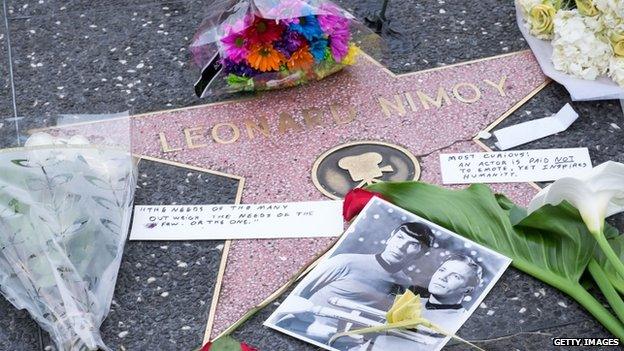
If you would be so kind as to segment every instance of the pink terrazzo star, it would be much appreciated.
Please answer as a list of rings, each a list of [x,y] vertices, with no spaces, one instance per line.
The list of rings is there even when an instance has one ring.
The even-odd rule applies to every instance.
[[[483,151],[471,138],[517,107],[544,86],[547,81],[531,53],[526,51],[469,63],[396,76],[365,55],[356,65],[324,80],[294,89],[263,93],[256,98],[142,115],[133,119],[134,149],[136,153],[172,160],[244,177],[243,203],[283,202],[324,199],[311,181],[311,168],[317,157],[328,149],[350,141],[378,140],[402,146],[418,157],[422,168],[421,180],[441,184],[438,153]],[[277,239],[237,241],[232,242],[227,259],[218,301],[209,326],[209,335],[214,337],[288,281],[300,268],[312,262],[333,243],[334,239]],[[536,190],[527,184],[500,184],[493,188],[526,205]],[[104,124],[86,125],[80,128],[102,128]]]

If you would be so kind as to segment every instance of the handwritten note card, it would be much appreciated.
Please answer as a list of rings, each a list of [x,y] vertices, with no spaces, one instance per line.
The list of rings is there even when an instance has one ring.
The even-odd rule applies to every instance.
[[[591,161],[587,148],[572,148],[568,149],[549,149],[478,153],[441,154],[440,158],[443,184],[492,183],[513,182],[551,181],[568,176],[576,176],[592,169]]]
[[[206,240],[276,238],[312,237],[330,237],[339,235],[343,232],[342,201],[316,201],[314,202],[302,202],[244,205],[179,205],[135,206],[130,240]]]

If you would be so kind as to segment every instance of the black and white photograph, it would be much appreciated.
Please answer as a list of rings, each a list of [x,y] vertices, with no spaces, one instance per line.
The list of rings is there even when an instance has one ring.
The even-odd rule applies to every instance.
[[[295,289],[270,317],[264,325],[328,350],[348,351],[393,350],[428,351],[441,349],[449,339],[448,335],[454,334],[478,306],[511,262],[510,259],[378,198],[373,198],[349,227],[328,257],[302,279]],[[393,329],[380,333],[357,333],[359,329],[386,325],[386,313],[392,306],[396,296],[409,290],[420,297],[422,317],[440,329],[435,330],[420,326],[414,329]],[[336,334],[350,332],[350,334],[335,339]]]

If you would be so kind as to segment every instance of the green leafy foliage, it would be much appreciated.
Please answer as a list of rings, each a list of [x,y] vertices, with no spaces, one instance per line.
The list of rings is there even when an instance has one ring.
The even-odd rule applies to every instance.
[[[240,343],[234,339],[229,336],[224,336],[219,338],[213,342],[211,348],[210,346],[210,351],[240,351],[241,349]]]
[[[371,186],[370,190],[379,192],[395,204],[406,209],[478,243],[510,257],[516,267],[532,275],[537,275],[548,283],[557,287],[567,282],[577,284],[589,261],[596,243],[580,219],[579,212],[567,203],[556,206],[546,206],[528,216],[523,216],[523,210],[501,195],[495,196],[486,185],[473,185],[464,190],[449,190],[428,184],[415,182],[381,183]]]

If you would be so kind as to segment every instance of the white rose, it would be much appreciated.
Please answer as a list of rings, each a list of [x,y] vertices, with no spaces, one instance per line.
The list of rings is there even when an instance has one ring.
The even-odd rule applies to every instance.
[[[77,150],[54,147],[58,145],[63,145],[82,146],[91,144],[86,137],[79,135],[75,135],[68,139],[53,136],[47,133],[41,132],[37,132],[29,137],[24,144],[24,147],[28,149],[27,153],[28,157],[28,164],[32,166],[42,167],[53,165],[64,160],[73,159],[79,152],[75,151]]]

